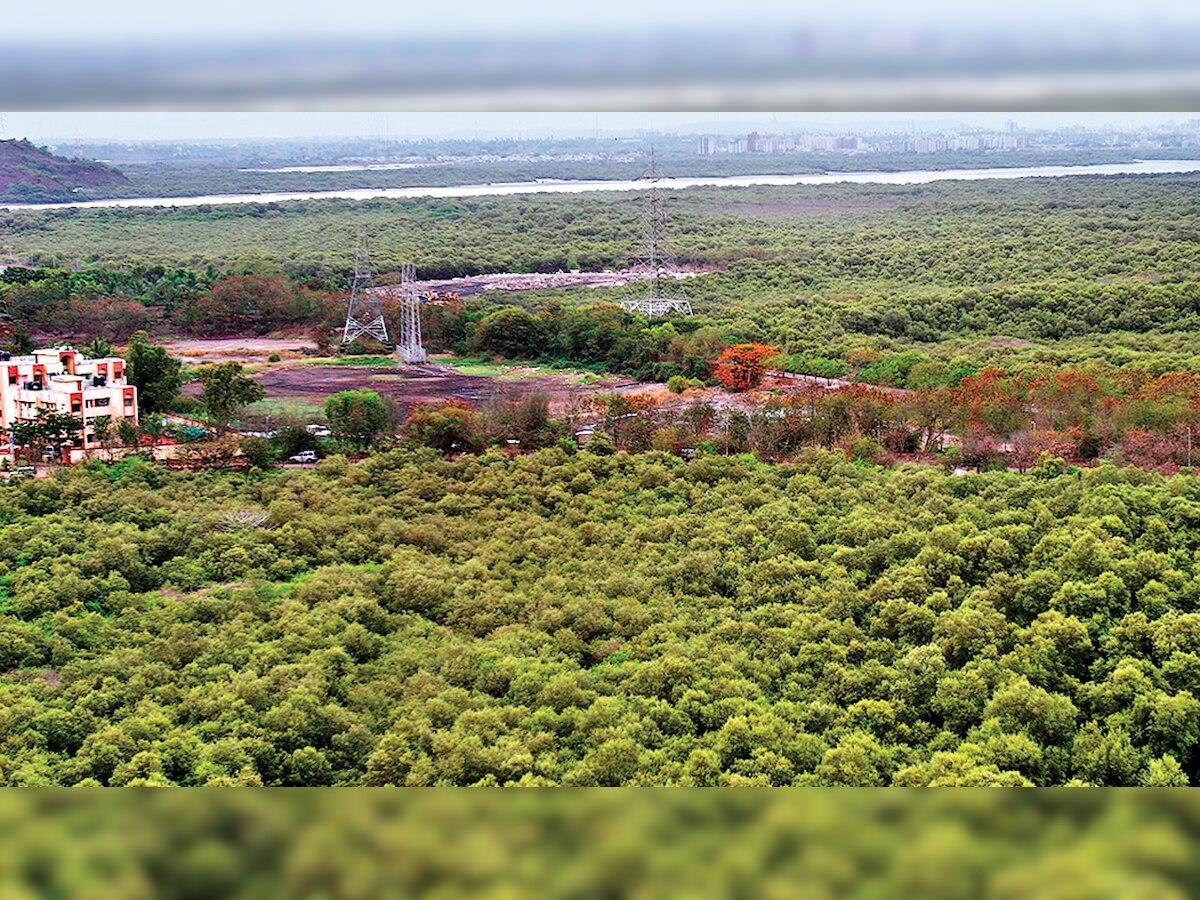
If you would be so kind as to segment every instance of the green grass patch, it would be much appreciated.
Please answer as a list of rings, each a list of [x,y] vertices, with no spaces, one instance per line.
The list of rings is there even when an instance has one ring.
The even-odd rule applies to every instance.
[[[498,377],[505,375],[511,370],[511,366],[473,358],[463,358],[448,356],[438,356],[434,362],[447,366],[462,374],[479,376]]]
[[[448,353],[431,357],[432,362],[452,368],[460,374],[491,377],[506,381],[517,381],[542,377],[549,373],[578,377],[582,381],[594,381],[606,374],[602,369],[583,366],[577,363],[561,360],[547,362],[542,360],[509,360],[499,363],[487,358],[455,356]]]
[[[267,398],[247,406],[242,412],[240,417],[242,421],[256,420],[260,421],[268,417],[280,423],[307,423],[324,418],[323,405],[297,398]]]
[[[300,360],[288,360],[282,361],[289,365],[314,366],[395,366],[399,364],[398,357],[389,355],[350,355],[346,356],[326,357],[313,357]]]

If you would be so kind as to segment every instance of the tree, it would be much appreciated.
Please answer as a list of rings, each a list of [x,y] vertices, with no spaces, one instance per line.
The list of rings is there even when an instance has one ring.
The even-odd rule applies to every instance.
[[[259,437],[247,437],[240,440],[239,447],[242,456],[250,468],[263,470],[271,468],[274,462],[274,453],[270,443],[266,439]]]
[[[112,454],[112,444],[114,433],[111,416],[99,416],[93,420],[93,431],[95,439],[106,452],[106,456],[111,462]]]
[[[322,322],[313,328],[311,333],[312,339],[316,345],[318,355],[323,356],[328,356],[333,354],[336,346],[334,333],[327,323]]]
[[[1180,439],[1182,453],[1178,453],[1181,462],[1189,467],[1194,464],[1200,444],[1196,437],[1197,427],[1200,423],[1200,378],[1192,373],[1169,373],[1150,380],[1139,390],[1139,396],[1150,401],[1157,410],[1177,423],[1176,432]]]
[[[122,419],[117,422],[116,431],[117,437],[122,446],[129,448],[137,447],[139,436],[139,427],[129,420]],[[157,415],[151,415],[142,420],[142,430],[153,439],[161,438],[163,431],[163,423],[161,417]]]
[[[1151,760],[1141,779],[1143,785],[1149,787],[1185,787],[1189,785],[1188,777],[1174,756],[1166,753],[1164,756]]]
[[[369,447],[379,435],[389,427],[390,411],[386,403],[378,393],[370,390],[352,390],[340,392],[326,399],[325,412],[334,432],[363,449]]]
[[[190,304],[185,319],[197,332],[210,335],[243,333],[252,331],[257,334],[264,334],[280,326],[301,320],[316,313],[316,304],[285,276],[228,275],[214,281],[207,293]]]
[[[535,449],[553,444],[561,432],[550,418],[548,395],[543,391],[534,391],[506,396],[498,396],[486,405],[481,414],[486,432],[493,441],[516,440],[523,449]]]
[[[90,359],[95,359],[109,357],[113,356],[115,352],[110,342],[102,337],[98,337],[91,341],[83,350],[84,355]]]
[[[1028,395],[1036,426],[1053,430],[1064,430],[1073,426],[1086,427],[1097,397],[1103,395],[1100,381],[1092,373],[1068,368],[1034,380],[1029,384]]]
[[[873,736],[860,732],[851,732],[845,736],[837,746],[826,751],[815,773],[822,784],[832,786],[881,786],[889,783],[893,764],[890,752],[880,745]]]
[[[271,441],[275,449],[276,458],[285,460],[304,451],[311,451],[316,452],[320,450],[320,440],[305,428],[298,425],[286,425],[279,429]]]
[[[24,448],[26,460],[31,463],[40,460],[45,444],[43,433],[41,429],[35,422],[16,422],[9,428],[9,435],[15,448]]]
[[[974,429],[981,440],[988,437],[1001,440],[1022,428],[1028,427],[1030,415],[1023,381],[993,367],[963,379],[959,387],[948,393],[959,427],[964,430]]]
[[[38,423],[47,442],[52,445],[61,445],[78,439],[84,424],[80,418],[67,414],[39,410],[38,417]]]
[[[9,339],[8,346],[9,350],[17,355],[22,355],[30,353],[35,349],[37,345],[30,334],[27,328],[22,324],[17,326]]]
[[[11,434],[14,445],[26,448],[26,458],[31,461],[39,460],[47,447],[57,448],[78,438],[83,427],[82,420],[74,416],[40,409],[34,422],[17,422],[12,425]]]
[[[138,389],[139,410],[144,413],[165,412],[179,391],[182,381],[180,361],[169,356],[165,348],[151,344],[147,332],[138,330],[132,337],[126,351],[127,380]]]
[[[476,412],[463,404],[455,401],[449,401],[437,407],[422,405],[414,406],[405,423],[405,434],[411,439],[422,445],[432,447],[444,453],[461,452],[473,452],[484,444],[479,431]]]
[[[507,306],[486,315],[479,323],[471,341],[473,348],[494,353],[504,357],[538,357],[545,351],[546,338],[545,329],[539,317],[519,307]]]
[[[752,389],[760,384],[768,362],[779,356],[779,348],[772,345],[753,343],[732,345],[723,351],[713,363],[713,374],[727,390],[740,391]]]
[[[242,374],[242,365],[234,361],[205,367],[198,376],[202,386],[201,400],[219,434],[225,433],[240,410],[251,403],[261,400],[264,394],[263,389],[257,382]]]

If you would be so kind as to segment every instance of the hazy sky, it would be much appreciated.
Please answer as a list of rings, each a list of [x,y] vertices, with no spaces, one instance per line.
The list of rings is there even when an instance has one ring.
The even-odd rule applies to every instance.
[[[171,2],[162,0],[59,0],[49,29],[46,4],[16,1],[5,4],[2,38],[13,40],[135,40],[165,36],[195,39],[217,36],[239,39],[279,36],[351,37],[356,36],[501,35],[562,32],[613,33],[637,30],[782,22],[826,26],[885,25],[923,26],[1011,24],[1022,19],[1029,28],[1087,20],[1115,25],[1200,19],[1200,8],[1187,0],[1158,0],[1152,3],[1098,3],[1093,0],[1007,0],[1003,3],[972,3],[961,0],[841,0],[837,3],[785,2],[778,0],[694,0],[648,3],[643,0],[605,0],[601,3],[548,0],[458,0],[452,5],[371,0],[215,0]]]
[[[591,135],[597,127],[602,135],[625,135],[640,129],[690,132],[771,129],[772,117],[770,113],[624,112],[581,113],[449,112],[252,112],[0,112],[3,125],[0,137],[50,141],[69,139],[174,140],[361,136],[416,137],[524,136],[529,137]],[[938,127],[955,122],[1001,129],[1010,118],[1027,127],[1050,127],[1065,124],[1126,126],[1185,121],[1193,114],[1100,112],[1096,113],[1025,112],[1011,113],[910,113],[889,111],[878,113],[775,113],[779,130],[904,128],[911,119],[919,130],[924,125]]]

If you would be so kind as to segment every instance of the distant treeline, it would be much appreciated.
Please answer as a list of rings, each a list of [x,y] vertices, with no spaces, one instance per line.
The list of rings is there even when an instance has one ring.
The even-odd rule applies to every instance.
[[[310,290],[301,281],[278,275],[221,274],[211,267],[204,272],[157,266],[125,270],[96,268],[79,272],[11,267],[0,273],[0,309],[18,332],[87,339],[100,338],[124,340],[137,331],[198,336],[253,335],[292,325],[315,326],[322,322],[333,301],[328,292]]]
[[[1200,356],[1191,337],[1200,327],[1200,224],[1193,201],[1197,176],[1077,178],[900,186],[842,185],[802,188],[697,189],[670,195],[670,236],[681,263],[719,269],[676,286],[698,312],[694,320],[672,323],[679,334],[714,328],[721,341],[777,344],[796,371],[835,376],[850,374],[875,383],[916,388],[928,385],[927,360],[944,368],[935,383],[951,384],[971,370],[1099,361],[1153,371],[1200,370]],[[0,281],[0,309],[31,329],[123,336],[139,326],[183,335],[260,334],[279,328],[337,326],[340,294],[350,286],[354,226],[370,231],[372,262],[382,282],[404,261],[413,261],[422,279],[503,271],[591,270],[628,264],[639,248],[639,204],[634,194],[349,202],[329,201],[179,209],[60,210],[47,213],[0,213],[7,245],[32,265],[7,269]],[[670,358],[652,347],[623,345],[612,335],[581,344],[557,334],[566,309],[618,305],[624,289],[551,290],[469,299],[460,310],[425,310],[431,347],[524,356],[646,374]],[[520,305],[537,319],[526,335],[498,341],[471,333],[473,325],[504,304]],[[607,329],[642,330],[610,310]]]
[[[391,170],[278,172],[260,170],[296,163],[329,163],[332,158],[301,151],[292,160],[277,156],[257,160],[232,154],[224,160],[211,148],[203,157],[121,162],[121,170],[130,178],[128,184],[91,186],[81,195],[87,198],[181,196],[202,196],[214,194],[386,188],[531,181],[539,179],[589,180],[596,179],[622,180],[641,177],[647,170],[649,142],[616,145],[611,139],[596,145],[592,141],[524,148],[517,142],[497,145],[464,143],[458,148],[433,143],[415,153],[438,164]],[[922,154],[904,152],[857,154],[804,152],[773,154],[698,155],[693,139],[667,144],[655,140],[659,171],[671,177],[820,173],[828,171],[889,171],[1118,163],[1149,158],[1190,158],[1197,151],[1186,149],[1136,150],[1120,148],[1084,148],[1076,150],[950,151]],[[45,196],[47,201],[71,200],[71,196]],[[565,159],[543,158],[551,153],[578,157]],[[460,157],[473,153],[483,158],[467,160]]]
[[[802,286],[803,272],[792,263],[748,262],[676,286],[701,314],[654,323],[624,312],[616,304],[626,295],[620,290],[554,291],[486,295],[451,304],[426,304],[421,311],[428,349],[573,364],[658,381],[674,375],[707,378],[707,366],[724,345],[761,340],[783,348],[783,367],[796,372],[912,389],[952,385],[981,368],[1031,369],[1049,364],[1096,362],[1158,373],[1200,369],[1200,354],[1188,336],[1200,329],[1200,282],[1190,280],[1147,284],[1074,281],[1025,287],[965,288],[864,297],[818,293]],[[84,341],[98,337],[122,341],[141,328],[160,336],[211,337],[264,335],[281,329],[304,331],[324,340],[342,320],[349,272],[290,276],[262,269],[227,272],[155,266],[132,269],[93,268],[79,272],[11,267],[0,274],[0,308],[13,332]],[[720,298],[758,291],[753,300],[723,305]],[[385,314],[396,319],[395,300],[385,300]],[[999,334],[1019,336],[993,342],[980,337]]]
[[[810,285],[832,290],[907,289],[1101,279],[1173,280],[1200,272],[1199,230],[1192,198],[1200,175],[1109,176],[899,185],[841,185],[690,189],[668,194],[670,243],[682,263],[720,265],[755,259],[793,263]],[[263,264],[310,277],[351,270],[356,227],[367,229],[375,271],[389,272],[410,261],[425,278],[503,271],[543,271],[623,265],[639,253],[642,230],[638,195],[631,193],[349,201],[333,200],[171,208],[0,211],[5,251],[22,265],[146,267],[152,265],[229,268]]]

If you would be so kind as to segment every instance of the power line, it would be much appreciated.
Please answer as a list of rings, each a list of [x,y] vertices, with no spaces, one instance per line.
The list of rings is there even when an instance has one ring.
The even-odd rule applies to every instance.
[[[370,288],[373,279],[369,263],[366,229],[358,228],[356,238],[354,277],[342,342],[344,346],[364,335],[370,335],[385,345],[390,345],[380,299]]]
[[[652,144],[650,151],[649,168],[644,178],[649,186],[643,197],[643,225],[644,241],[641,256],[637,258],[635,269],[645,270],[646,278],[630,292],[638,295],[620,303],[623,309],[651,318],[662,317],[675,313],[691,317],[692,311],[689,300],[672,296],[672,288],[677,286],[678,266],[668,241],[666,199],[658,184],[660,177],[656,167],[655,151]]]
[[[425,363],[428,357],[422,342],[420,314],[420,300],[416,287],[415,266],[409,262],[402,267],[400,291],[401,309],[401,332],[397,350],[404,363],[411,365]]]

